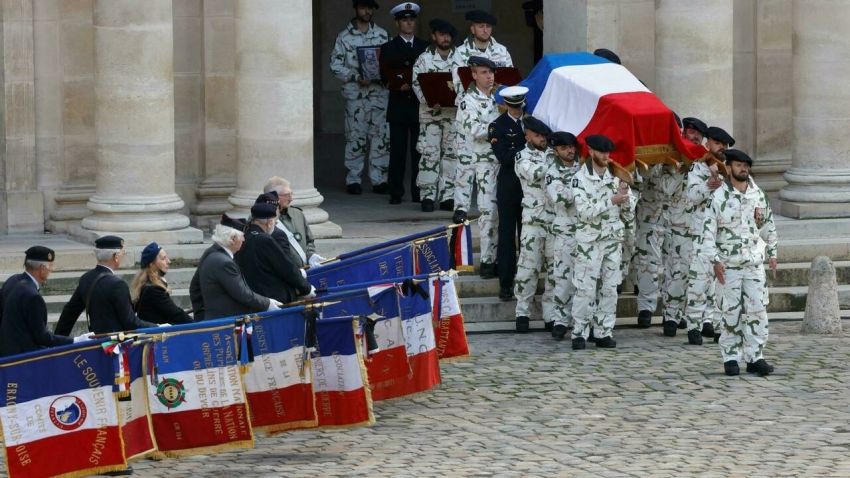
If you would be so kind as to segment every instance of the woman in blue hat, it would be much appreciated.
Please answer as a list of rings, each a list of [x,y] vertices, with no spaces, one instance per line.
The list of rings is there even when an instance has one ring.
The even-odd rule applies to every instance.
[[[160,247],[156,242],[152,242],[143,249],[141,256],[141,269],[134,278],[131,284],[131,298],[137,315],[144,320],[160,324],[178,324],[194,322],[192,317],[185,311],[174,303],[170,295],[170,290],[164,276],[168,272],[170,261],[165,250]]]

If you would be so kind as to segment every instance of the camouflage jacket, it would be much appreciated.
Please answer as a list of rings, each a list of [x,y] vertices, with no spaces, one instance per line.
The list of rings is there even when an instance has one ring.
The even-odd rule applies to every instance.
[[[671,228],[684,235],[690,234],[691,224],[691,214],[693,207],[686,195],[688,177],[687,173],[683,173],[675,170],[672,166],[664,166],[662,172],[658,178],[658,183],[662,194],[665,199],[662,209],[662,222],[665,227]]]
[[[357,47],[364,46],[379,46],[389,41],[387,31],[373,23],[365,33],[359,31],[352,20],[343,31],[338,34],[330,58],[330,68],[333,73],[342,83],[342,96],[346,99],[373,99],[386,101],[388,93],[378,80],[366,87],[361,87],[356,81],[360,79],[359,64],[357,53]]]
[[[741,193],[727,181],[714,192],[706,207],[702,232],[703,241],[699,251],[702,256],[713,262],[720,262],[729,267],[737,267],[755,265],[760,266],[766,258],[776,258],[778,238],[769,202],[765,193],[750,179],[747,190]],[[757,212],[761,214],[761,220],[756,220]],[[761,242],[762,236],[766,247]]]
[[[707,182],[711,175],[709,167],[705,162],[701,161],[692,163],[689,170],[686,194],[688,199],[692,206],[691,213],[691,234],[698,237],[702,232],[703,220],[706,207],[712,195],[712,191],[708,187]]]
[[[546,199],[547,219],[550,223],[549,231],[553,234],[563,234],[574,235],[575,231],[576,215],[572,186],[573,178],[581,165],[575,160],[572,166],[568,166],[553,153],[545,179],[546,185],[545,191]]]
[[[639,193],[640,197],[636,207],[636,222],[663,225],[663,205],[667,200],[661,188],[660,181],[663,165],[658,164],[650,167],[648,171],[642,174],[638,172],[636,175],[635,188]]]
[[[413,77],[412,88],[419,101],[419,118],[421,123],[441,120],[447,118],[454,118],[456,115],[455,105],[442,105],[438,112],[429,106],[422,92],[421,86],[418,77],[421,73],[444,72],[451,72],[451,60],[454,53],[455,49],[451,50],[446,59],[442,58],[433,45],[431,45],[418,57],[413,66]]]
[[[488,140],[488,127],[499,115],[498,109],[492,94],[484,94],[473,84],[464,96],[457,113],[456,123],[458,128],[458,136],[457,147],[459,155],[472,156],[474,161],[496,161],[492,149],[491,144]]]
[[[547,170],[551,163],[547,149],[542,151],[527,143],[525,148],[516,154],[514,169],[521,185],[523,194],[522,203],[522,223],[543,226],[548,224],[545,212],[545,178]]]
[[[588,159],[579,169],[572,181],[575,209],[577,214],[576,229],[576,240],[581,243],[588,243],[593,241],[610,240],[621,241],[624,237],[624,222],[634,220],[635,197],[630,194],[628,200],[620,205],[613,205],[612,198],[616,193],[621,181],[611,174],[610,170],[606,170],[602,176],[595,173],[592,166],[592,160]]]
[[[462,84],[458,72],[458,68],[467,66],[468,59],[472,56],[479,56],[487,58],[494,62],[497,67],[513,67],[512,58],[504,45],[497,43],[494,38],[490,37],[490,42],[486,49],[482,52],[476,48],[472,36],[468,36],[461,45],[456,48],[451,58],[451,66],[454,88],[458,95],[458,99],[455,104],[460,104],[460,98],[464,93],[465,88]]]

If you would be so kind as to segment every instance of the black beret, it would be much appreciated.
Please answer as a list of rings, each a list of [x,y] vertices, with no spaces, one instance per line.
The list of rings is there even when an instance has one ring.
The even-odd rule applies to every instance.
[[[571,133],[567,132],[559,131],[550,135],[550,145],[554,147],[555,146],[577,146],[578,144],[577,138]]]
[[[596,56],[604,58],[612,62],[617,64],[621,64],[621,60],[620,60],[619,56],[612,51],[604,48],[601,48],[594,51],[593,54]]]
[[[451,35],[454,39],[457,35],[457,31],[453,25],[447,21],[442,19],[436,18],[430,21],[429,24],[430,29],[435,33],[438,32],[445,33]]]
[[[723,152],[725,156],[727,165],[728,164],[733,161],[737,161],[744,162],[751,166],[753,165],[753,159],[744,152],[740,150],[734,149],[728,149]]]
[[[734,146],[735,141],[726,131],[721,128],[714,126],[707,128],[707,131],[705,135],[707,138],[712,139],[726,145],[729,147]]]
[[[467,62],[469,67],[480,66],[487,67],[493,71],[495,71],[497,67],[495,63],[489,59],[484,57],[478,56],[470,56]]]
[[[471,10],[465,14],[465,20],[466,20],[472,23],[486,23],[491,25],[496,25],[497,21],[495,16],[485,11],[481,10]]]
[[[536,133],[541,134],[548,137],[551,133],[551,129],[542,121],[532,116],[526,116],[522,121],[526,129],[530,130]]]
[[[55,252],[51,249],[47,247],[38,245],[28,248],[25,252],[25,259],[30,260],[44,262],[53,262],[55,257]]]
[[[585,138],[585,141],[588,147],[597,151],[602,152],[610,152],[614,151],[615,147],[613,141],[604,135],[590,135]]]
[[[371,7],[375,9],[379,9],[379,6],[375,0],[353,0],[353,8],[355,8],[362,5],[362,6]]]
[[[244,220],[230,217],[223,213],[220,222],[221,225],[229,227],[240,231],[244,231],[246,224]]]
[[[95,240],[95,247],[98,249],[120,249],[124,247],[124,240],[120,237],[113,235],[108,235],[99,238]]]
[[[277,213],[277,208],[272,204],[263,202],[254,204],[251,208],[251,214],[252,218],[257,219],[266,219],[275,217]]]
[[[255,204],[271,204],[276,206],[279,205],[279,199],[278,195],[276,191],[271,191],[267,193],[260,194],[255,201]]]
[[[682,119],[683,129],[689,128],[694,129],[704,136],[706,135],[708,127],[704,122],[697,118],[691,117],[687,117]]]

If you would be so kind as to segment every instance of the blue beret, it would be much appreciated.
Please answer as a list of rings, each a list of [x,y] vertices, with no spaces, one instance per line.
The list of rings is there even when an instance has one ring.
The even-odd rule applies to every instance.
[[[142,250],[141,255],[140,264],[141,268],[145,268],[149,265],[155,261],[159,253],[162,249],[155,241],[149,244]]]

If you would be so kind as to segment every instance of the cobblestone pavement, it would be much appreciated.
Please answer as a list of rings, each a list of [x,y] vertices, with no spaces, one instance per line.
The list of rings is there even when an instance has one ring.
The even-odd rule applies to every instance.
[[[815,476],[850,477],[850,343],[848,338],[824,338],[797,334],[801,323],[773,323],[766,358],[776,366],[776,374],[763,379],[744,373],[738,377],[725,377],[717,345],[687,346],[684,334],[671,339],[662,337],[660,329],[617,329],[618,349],[571,352],[568,341],[555,343],[544,332],[522,336],[507,334],[470,336],[474,358],[442,365],[443,381],[441,388],[415,397],[374,404],[378,423],[368,428],[321,431],[300,431],[271,438],[259,436],[254,450],[160,461],[143,460],[135,464],[136,476],[412,476],[559,476],[744,477]]]

